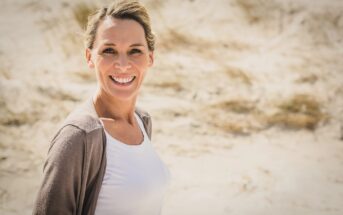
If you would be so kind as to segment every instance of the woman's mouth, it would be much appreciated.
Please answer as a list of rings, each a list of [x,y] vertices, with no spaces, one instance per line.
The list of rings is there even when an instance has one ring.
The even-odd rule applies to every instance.
[[[112,76],[113,75],[109,76],[111,80],[117,84],[124,86],[129,85],[134,81],[136,77],[134,76],[120,77]]]

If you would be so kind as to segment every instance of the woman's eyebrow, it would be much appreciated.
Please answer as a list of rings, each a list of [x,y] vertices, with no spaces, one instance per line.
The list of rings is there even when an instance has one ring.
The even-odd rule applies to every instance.
[[[131,44],[130,47],[136,47],[145,46],[141,43],[133,43],[135,44]],[[104,46],[114,46],[115,48],[116,44],[109,42],[107,42],[102,45]]]
[[[130,47],[145,46],[144,45],[140,43],[137,43],[130,45]]]
[[[107,46],[115,46],[115,44],[113,43],[105,43],[102,45]]]

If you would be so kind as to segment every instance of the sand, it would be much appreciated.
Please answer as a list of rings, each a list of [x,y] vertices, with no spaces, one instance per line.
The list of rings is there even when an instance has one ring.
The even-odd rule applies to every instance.
[[[163,215],[221,214],[334,215],[343,214],[343,63],[343,2],[338,0],[283,0],[179,1],[145,1],[150,12],[157,41],[154,66],[148,73],[137,104],[147,110],[153,117],[153,145],[172,172],[172,180],[163,205]],[[42,169],[50,141],[58,126],[69,112],[93,93],[96,86],[94,74],[87,67],[83,54],[81,34],[82,30],[75,14],[81,14],[82,8],[90,8],[110,1],[102,1],[95,4],[90,1],[65,1],[3,0],[0,4],[0,208],[0,214],[31,214],[33,204],[42,176]]]

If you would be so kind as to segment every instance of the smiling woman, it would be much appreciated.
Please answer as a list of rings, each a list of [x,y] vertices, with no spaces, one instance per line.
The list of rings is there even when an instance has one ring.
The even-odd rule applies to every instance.
[[[98,95],[109,96],[106,100],[113,98],[121,100],[132,100],[137,94],[146,72],[147,68],[151,66],[153,62],[153,52],[149,50],[145,36],[144,30],[140,24],[134,20],[106,17],[99,27],[96,39],[94,42],[92,49],[87,48],[86,53],[88,64],[90,68],[94,68],[100,85]]]
[[[34,214],[98,214],[157,215],[161,213],[163,197],[170,177],[168,170],[154,150],[150,142],[151,136],[151,120],[149,115],[145,112],[136,108],[136,102],[139,90],[149,67],[153,66],[154,37],[151,31],[149,17],[145,8],[136,1],[115,1],[112,5],[98,10],[89,20],[86,32],[86,60],[88,65],[96,74],[98,86],[92,97],[69,115],[53,139],[44,168],[43,182],[40,188],[34,208]]]

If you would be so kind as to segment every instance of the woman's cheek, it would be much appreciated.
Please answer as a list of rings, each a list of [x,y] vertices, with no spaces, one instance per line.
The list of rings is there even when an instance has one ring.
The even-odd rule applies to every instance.
[[[101,57],[103,58],[99,59],[99,63],[98,65],[100,66],[98,66],[100,70],[107,70],[112,66],[114,65],[114,60],[110,57]]]
[[[138,57],[134,59],[133,60],[134,64],[139,67],[146,67],[148,64],[148,60],[146,56],[142,56]]]

